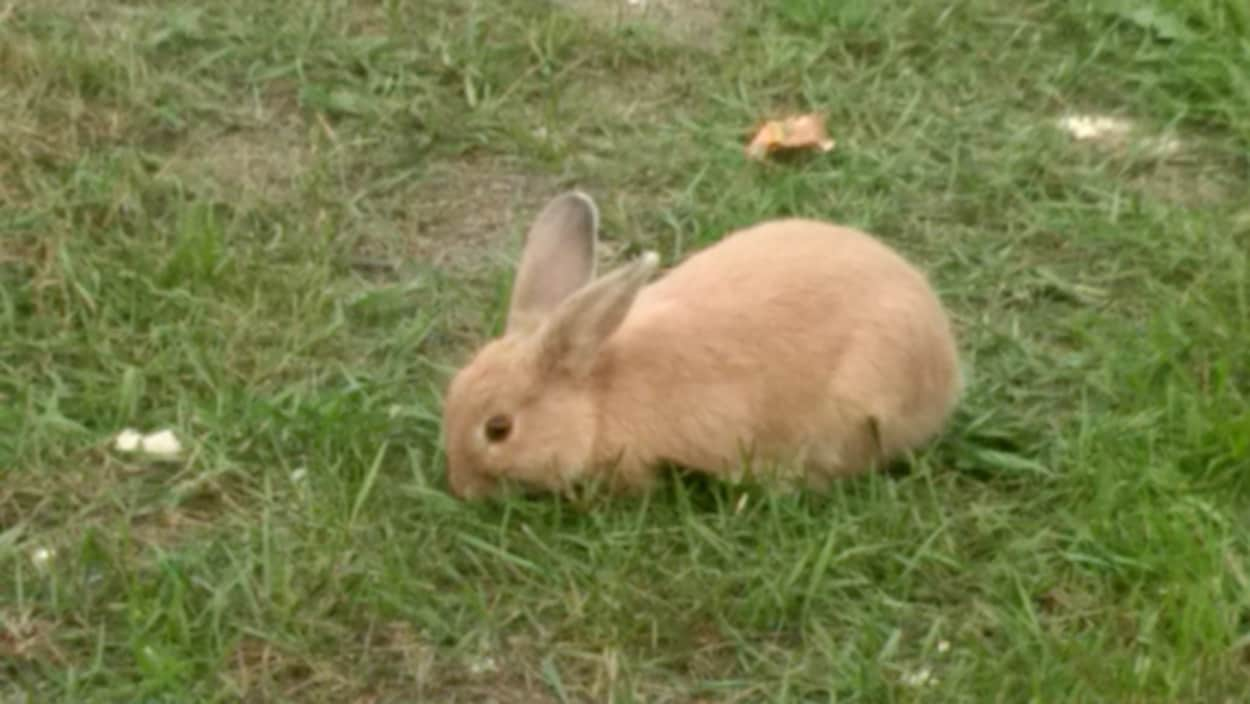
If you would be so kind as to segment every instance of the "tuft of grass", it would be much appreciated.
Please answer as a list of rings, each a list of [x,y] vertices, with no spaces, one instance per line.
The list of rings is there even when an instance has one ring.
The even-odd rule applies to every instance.
[[[102,3],[58,0],[0,6],[0,699],[19,701],[1243,701],[1249,694],[1250,546],[1240,525],[1250,506],[1250,199],[1250,20],[1235,0],[1110,4],[976,0],[955,5],[787,0],[725,4],[611,1]],[[799,213],[873,230],[929,270],[956,322],[971,385],[950,432],[897,473],[842,482],[826,496],[784,495],[673,474],[652,497],[574,505],[556,499],[464,506],[446,494],[439,434],[442,390],[450,372],[501,323],[519,234],[545,198],[569,185],[589,189],[601,202],[609,258],[654,246],[671,262],[759,218]],[[826,113],[836,150],[768,164],[745,161],[741,145],[758,120],[804,109]],[[1076,111],[1131,117],[1140,141],[1077,143],[1054,121]],[[124,428],[174,428],[189,449],[173,462],[117,452],[111,440]],[[1172,152],[1149,147],[1164,135],[1179,140]]]

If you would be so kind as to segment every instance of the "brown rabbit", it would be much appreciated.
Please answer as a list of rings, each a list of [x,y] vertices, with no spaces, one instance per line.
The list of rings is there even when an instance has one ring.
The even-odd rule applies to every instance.
[[[746,470],[780,479],[787,472],[811,488],[824,488],[834,478],[857,474],[929,441],[942,429],[964,385],[949,320],[925,276],[876,239],[852,229],[805,219],[779,219],[734,232],[647,286],[659,263],[653,251],[595,280],[598,211],[590,197],[569,191],[548,203],[526,235],[504,336],[487,344],[452,380],[445,399],[444,436],[450,490],[461,498],[487,497],[504,479],[544,490],[563,491],[585,480],[602,480],[615,489],[645,490],[652,485],[663,462],[724,477],[738,477]]]

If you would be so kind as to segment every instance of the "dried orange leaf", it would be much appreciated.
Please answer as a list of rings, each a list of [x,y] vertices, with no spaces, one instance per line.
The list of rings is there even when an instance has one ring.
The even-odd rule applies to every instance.
[[[821,151],[830,151],[835,143],[827,134],[823,116],[816,114],[806,114],[779,120],[768,121],[759,128],[745,150],[748,157],[760,159],[773,152],[785,149],[817,149]]]

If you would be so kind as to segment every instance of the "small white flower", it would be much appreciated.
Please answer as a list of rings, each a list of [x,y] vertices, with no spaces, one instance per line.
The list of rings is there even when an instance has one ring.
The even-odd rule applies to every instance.
[[[174,456],[180,453],[182,449],[181,444],[174,433],[170,430],[164,430],[144,436],[141,443],[144,451],[152,455],[169,456]]]
[[[951,646],[949,642],[945,640],[939,640],[936,646],[937,652],[941,654],[945,653],[949,651]]]
[[[494,672],[498,669],[495,662],[491,656],[482,656],[477,658],[472,659],[469,664],[469,669],[472,674],[477,675]]]
[[[300,483],[307,477],[307,468],[301,467],[294,470],[290,474],[290,481],[294,483]]]
[[[55,550],[41,547],[32,551],[31,556],[32,563],[38,568],[45,568],[55,555]]]
[[[124,452],[133,452],[138,449],[143,437],[141,433],[131,428],[126,428],[119,433],[115,441],[115,446],[117,450]]]
[[[923,667],[918,670],[903,675],[902,682],[906,685],[912,687],[920,687],[928,685],[935,685],[938,681],[932,674],[931,668]]]

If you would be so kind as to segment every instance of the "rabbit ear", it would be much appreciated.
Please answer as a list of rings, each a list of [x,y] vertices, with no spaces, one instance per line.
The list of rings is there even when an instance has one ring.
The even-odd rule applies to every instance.
[[[540,360],[547,371],[562,371],[581,378],[589,373],[601,345],[624,321],[638,293],[658,267],[659,257],[655,252],[647,252],[636,260],[599,279],[570,296],[550,318],[540,334],[539,343]]]
[[[522,253],[513,287],[506,329],[508,333],[532,331],[569,296],[592,280],[595,272],[595,252],[599,215],[593,200],[582,192],[570,191],[553,198],[540,213],[526,234]]]

